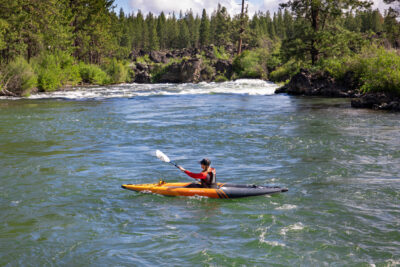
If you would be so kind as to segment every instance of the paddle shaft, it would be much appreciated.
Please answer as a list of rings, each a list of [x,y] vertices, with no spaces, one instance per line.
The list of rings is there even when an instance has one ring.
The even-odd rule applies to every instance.
[[[171,162],[167,162],[173,165],[174,166],[179,169],[179,167],[176,163],[169,161]]]

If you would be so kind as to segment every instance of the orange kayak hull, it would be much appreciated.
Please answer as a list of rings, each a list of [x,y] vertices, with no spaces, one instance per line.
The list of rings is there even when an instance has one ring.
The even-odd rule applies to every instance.
[[[287,191],[287,188],[249,185],[241,185],[218,183],[217,184],[216,188],[205,188],[193,186],[193,183],[171,183],[159,182],[161,183],[147,184],[123,184],[122,188],[138,192],[144,192],[157,194],[167,196],[199,196],[211,198],[224,198],[222,199],[254,196],[283,192]]]

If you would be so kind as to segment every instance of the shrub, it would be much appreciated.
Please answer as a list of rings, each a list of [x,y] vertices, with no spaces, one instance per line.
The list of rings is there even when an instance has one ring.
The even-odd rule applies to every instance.
[[[43,53],[38,57],[34,59],[35,70],[38,75],[38,86],[40,90],[47,91],[53,91],[67,84],[71,85],[75,85],[81,82],[81,78],[79,74],[79,70],[77,66],[73,57],[67,53],[63,51],[56,51],[52,53],[48,52]]]
[[[269,77],[271,81],[276,82],[284,82],[288,80],[297,73],[299,72],[301,63],[294,60],[290,60],[283,65],[279,67],[278,66],[275,70],[270,73]]]
[[[148,54],[143,55],[145,56],[138,57],[136,58],[136,62],[145,64],[149,63],[153,63],[152,62],[150,59]]]
[[[388,51],[382,48],[379,48],[374,55],[363,57],[359,57],[359,60],[357,64],[357,71],[360,78],[362,84],[361,89],[364,92],[376,92],[383,91],[388,92],[395,93],[400,95],[400,56],[394,51]]]
[[[324,60],[319,63],[319,67],[323,70],[326,71],[336,79],[341,80],[345,77],[346,72],[352,72],[357,83],[361,86],[360,88],[362,92],[380,92],[378,91],[400,94],[400,56],[394,51],[385,50],[384,48],[379,48],[375,46],[371,46],[362,50],[360,53],[352,57],[348,57],[328,59]]]
[[[47,91],[53,91],[61,87],[62,85],[62,80],[61,82],[62,77],[62,73],[61,69],[57,67],[58,68],[47,68],[40,70],[40,71],[38,75],[38,87],[40,90]]]
[[[228,60],[230,57],[231,56],[227,53],[226,52],[224,47],[223,46],[219,47],[214,46],[213,49],[214,56],[218,59],[224,60]]]
[[[110,78],[110,83],[119,83],[126,82],[128,79],[128,67],[120,61],[115,60],[117,59],[113,59],[104,65],[103,64],[103,68],[106,72]]]
[[[37,78],[30,64],[22,57],[18,57],[8,65],[5,69],[4,75],[2,78],[3,82],[3,89],[8,91],[17,95],[28,96],[33,88],[36,87],[37,82]]]
[[[215,77],[215,82],[223,82],[228,81],[228,78],[222,74],[220,74]]]
[[[79,65],[79,72],[83,82],[87,83],[92,84],[102,85],[110,83],[110,79],[106,73],[99,67],[95,65],[90,64],[86,64],[82,62]]]
[[[252,51],[246,50],[234,59],[233,66],[234,71],[236,72],[239,78],[267,78],[266,65],[265,63],[267,58],[263,58],[259,52],[260,51]]]

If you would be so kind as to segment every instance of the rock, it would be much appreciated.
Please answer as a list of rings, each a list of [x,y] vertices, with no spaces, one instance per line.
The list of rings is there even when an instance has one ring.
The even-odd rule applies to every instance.
[[[233,73],[233,66],[231,61],[229,60],[225,60],[219,59],[214,65],[214,67],[217,73],[224,74],[224,76],[230,79]]]
[[[292,95],[322,96],[329,97],[350,97],[354,96],[355,91],[347,88],[341,83],[335,81],[335,79],[328,74],[321,72],[311,73],[307,70],[301,68],[300,72],[292,77],[289,83],[275,91],[275,93],[286,93]]]
[[[151,82],[151,78],[150,74],[146,71],[140,71],[136,73],[135,76],[134,82],[139,83],[149,83]]]
[[[140,71],[147,71],[148,69],[148,65],[143,63],[136,63],[136,69],[138,69]]]
[[[194,58],[196,59],[183,60],[183,61],[179,63],[174,63],[167,67],[166,72],[161,75],[159,82],[164,83],[179,83],[196,82],[200,82],[201,64],[201,59]]]
[[[163,63],[163,61],[164,61],[166,57],[165,53],[164,53],[157,51],[151,51],[149,54],[149,56],[150,60],[151,60],[156,63]]]
[[[200,81],[209,82],[213,81],[215,77],[215,70],[211,66],[207,66],[201,70],[200,75]]]
[[[381,92],[379,93],[367,93],[355,99],[352,99],[351,104],[352,107],[357,108],[366,108],[370,109],[383,110],[400,111],[400,98],[399,96],[388,93]]]
[[[214,46],[212,45],[208,46],[206,46],[203,51],[204,52],[204,56],[208,59],[213,60],[217,59],[216,58],[214,54]]]

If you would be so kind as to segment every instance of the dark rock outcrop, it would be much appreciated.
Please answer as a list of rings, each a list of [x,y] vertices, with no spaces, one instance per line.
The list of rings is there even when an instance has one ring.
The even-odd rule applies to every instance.
[[[202,63],[201,59],[193,58],[194,59],[184,60],[179,63],[174,63],[167,67],[166,71],[160,76],[159,82],[164,83],[178,83],[197,82],[201,81],[201,63]]]
[[[278,89],[275,93],[286,93],[292,95],[318,96],[331,97],[353,97],[356,91],[346,86],[341,82],[337,82],[334,78],[327,74],[322,72],[312,73],[305,69],[301,69],[299,73],[293,76],[288,84]]]
[[[139,83],[151,83],[151,77],[149,73],[145,71],[141,72],[139,72],[135,74],[135,77],[134,82]]]
[[[379,92],[381,93],[367,93],[351,101],[351,106],[355,108],[366,108],[370,109],[383,110],[400,111],[400,96],[391,94],[389,93]]]
[[[134,82],[139,83],[149,83],[151,82],[151,78],[149,65],[142,63],[137,62],[132,68],[134,70],[135,74]]]
[[[229,80],[232,76],[233,72],[233,68],[232,61],[228,60],[224,60],[220,59],[215,62],[214,67],[217,73],[224,74],[224,76],[228,78]]]
[[[157,63],[161,63],[165,64],[168,63],[169,59],[166,52],[156,51],[151,51],[149,54],[149,59],[154,62]]]

